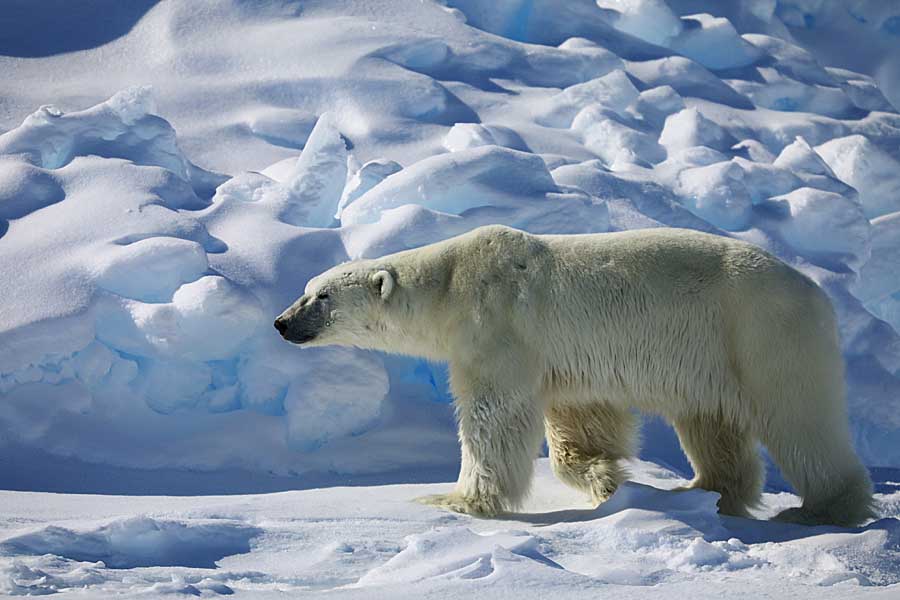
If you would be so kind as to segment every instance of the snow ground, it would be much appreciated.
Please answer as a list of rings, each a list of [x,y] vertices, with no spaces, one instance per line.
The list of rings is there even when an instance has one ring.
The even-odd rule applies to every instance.
[[[900,116],[898,106],[900,8],[891,2],[644,0],[354,0],[199,0],[133,1],[6,0],[0,18],[0,235],[0,487],[3,492],[0,593],[40,593],[60,589],[101,596],[116,591],[215,595],[229,588],[274,594],[302,586],[364,596],[386,581],[417,581],[411,592],[381,587],[386,595],[445,595],[468,584],[501,595],[535,590],[624,596],[727,593],[760,596],[870,594],[900,578],[896,521],[882,520],[859,532],[802,530],[716,518],[708,494],[673,496],[634,485],[594,513],[566,513],[581,502],[542,473],[530,510],[555,524],[473,521],[407,503],[454,477],[459,456],[443,367],[420,361],[342,349],[298,350],[279,339],[270,323],[313,275],[348,258],[376,256],[442,239],[487,223],[504,223],[535,232],[578,233],[665,226],[688,227],[746,239],[764,246],[820,283],[836,304],[848,374],[848,406],[854,441],[884,495],[882,518],[897,517],[900,456]],[[690,472],[671,429],[651,418],[645,425],[642,457],[655,463],[636,466],[637,481],[664,488]],[[765,514],[791,500],[777,472],[771,472]]]
[[[885,517],[860,529],[812,528],[717,516],[715,493],[665,491],[686,482],[670,471],[642,461],[632,461],[632,479],[599,509],[588,508],[583,497],[555,481],[546,459],[540,459],[534,494],[521,513],[489,521],[448,513],[411,502],[417,496],[446,491],[451,484],[338,487],[257,495],[184,497],[102,496],[0,491],[0,594],[72,593],[85,598],[107,598],[122,594],[144,598],[231,595],[258,598],[303,597],[319,593],[338,598],[547,597],[554,593],[566,598],[654,598],[686,594],[693,598],[895,598],[900,591],[900,520]],[[762,518],[798,501],[789,494],[765,494]],[[878,495],[886,514],[900,515],[900,490],[895,483],[889,492]]]

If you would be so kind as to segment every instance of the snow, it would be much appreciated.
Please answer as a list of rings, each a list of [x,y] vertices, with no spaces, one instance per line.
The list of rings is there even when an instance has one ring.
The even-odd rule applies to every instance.
[[[0,594],[80,593],[85,597],[178,597],[189,595],[266,598],[321,593],[340,598],[527,597],[595,598],[599,595],[639,599],[679,593],[698,598],[722,597],[889,598],[900,590],[897,545],[900,521],[886,517],[859,529],[815,528],[737,518],[720,518],[715,511],[716,494],[700,491],[667,491],[686,482],[668,470],[644,461],[630,461],[632,479],[600,508],[589,508],[581,496],[555,480],[546,459],[539,460],[534,493],[520,513],[489,520],[448,513],[413,502],[414,497],[447,490],[450,483],[335,487],[250,495],[185,497],[64,495],[28,492],[0,492],[5,509],[0,525]],[[759,515],[767,516],[797,501],[796,496],[766,493]],[[891,487],[877,498],[895,514],[900,503],[900,491]]]
[[[327,589],[336,595],[436,597],[466,593],[580,596],[731,595],[755,597],[881,595],[875,588],[898,584],[896,471],[900,466],[900,61],[896,8],[874,0],[835,3],[801,0],[725,3],[698,0],[460,0],[250,3],[209,0],[80,5],[12,1],[0,35],[0,202],[0,488],[6,489],[0,543],[0,593],[33,594],[84,588],[85,594],[215,595],[238,591],[260,595]],[[458,450],[444,365],[347,349],[300,350],[281,341],[270,322],[301,293],[309,278],[340,262],[422,246],[491,222],[542,233],[581,233],[664,226],[689,227],[759,243],[824,286],[836,308],[847,367],[849,416],[855,444],[878,483],[883,518],[860,530],[803,530],[757,521],[718,518],[711,494],[662,492],[691,473],[670,428],[648,419],[642,457],[658,464],[635,462],[635,481],[594,512],[552,480],[545,463],[526,512],[496,521],[471,520],[408,503],[455,476]],[[773,470],[761,518],[796,501]]]

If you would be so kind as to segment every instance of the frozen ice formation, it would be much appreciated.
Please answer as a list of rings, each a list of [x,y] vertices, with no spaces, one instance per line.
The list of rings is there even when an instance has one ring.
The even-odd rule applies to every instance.
[[[288,476],[448,468],[458,459],[442,366],[351,350],[300,350],[281,341],[271,319],[299,295],[310,277],[342,261],[414,248],[494,222],[541,233],[581,233],[663,226],[690,227],[759,243],[813,278],[829,292],[840,318],[853,436],[868,465],[900,466],[900,219],[900,166],[896,36],[888,9],[862,2],[842,11],[822,2],[711,3],[658,0],[524,0],[431,2],[323,4],[295,13],[278,4],[203,3],[161,2],[114,41],[61,54],[0,55],[0,68],[10,77],[0,104],[0,428],[9,445],[68,460],[146,469],[239,470]],[[697,543],[666,568],[708,568],[733,550]],[[530,560],[502,541],[511,556],[472,551],[483,562]],[[867,35],[851,56],[826,40],[859,38]],[[660,458],[682,464],[675,448]]]

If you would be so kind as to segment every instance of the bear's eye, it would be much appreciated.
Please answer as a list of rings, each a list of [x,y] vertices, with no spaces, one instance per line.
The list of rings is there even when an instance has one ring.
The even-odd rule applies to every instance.
[[[324,292],[319,292],[316,297],[317,299],[322,300],[329,298],[329,294],[328,293],[323,291]]]

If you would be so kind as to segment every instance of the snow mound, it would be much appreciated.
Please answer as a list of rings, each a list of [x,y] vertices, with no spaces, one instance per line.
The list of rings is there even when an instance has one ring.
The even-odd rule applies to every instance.
[[[831,140],[816,147],[815,151],[830,168],[833,173],[843,181],[857,189],[866,217],[871,219],[900,210],[900,183],[896,176],[900,169],[900,162],[876,146],[865,136],[859,134]]]
[[[75,531],[61,527],[50,526],[33,533],[13,537],[0,542],[0,553],[26,555],[51,554],[82,562],[102,562],[106,567],[120,569],[153,566],[176,566],[214,568],[217,561],[227,556],[249,552],[251,540],[262,532],[257,528],[237,523],[192,523],[158,520],[147,517],[136,517],[117,521],[86,531]]]
[[[736,141],[725,131],[715,123],[705,117],[695,108],[686,108],[667,117],[658,142],[671,151],[697,146],[705,146],[717,150],[726,150],[732,147]]]
[[[432,210],[457,215],[470,214],[480,208],[504,209],[494,213],[508,224],[523,227],[532,222],[539,228],[541,219],[552,213],[554,218],[561,218],[565,215],[583,215],[590,219],[581,226],[600,231],[607,229],[603,204],[595,205],[584,193],[561,188],[555,183],[542,159],[535,155],[496,146],[483,146],[427,158],[385,179],[343,210],[341,216],[341,225],[372,224],[385,211],[408,204],[417,204]]]
[[[503,563],[527,559],[555,568],[561,568],[539,552],[539,543],[536,538],[525,533],[506,532],[486,535],[480,535],[464,527],[454,527],[409,537],[406,548],[383,565],[365,574],[356,585],[363,587],[389,583],[415,583],[429,578],[476,579],[492,576],[497,570],[503,571]]]
[[[623,70],[617,69],[601,77],[566,88],[548,100],[546,106],[536,115],[539,122],[551,127],[570,127],[578,112],[590,105],[596,105],[621,114],[640,95]]]
[[[158,166],[164,168],[184,181],[193,182],[196,188],[201,188],[214,178],[211,174],[200,170],[188,161],[177,146],[174,130],[168,122],[156,116],[156,106],[150,87],[136,87],[118,93],[104,102],[86,110],[66,114],[54,106],[43,106],[27,117],[21,126],[0,136],[0,155],[17,155],[35,166],[47,169],[57,169],[70,163],[74,157],[92,155],[129,159],[139,165]],[[196,206],[201,202],[195,197],[181,203],[186,207]]]

